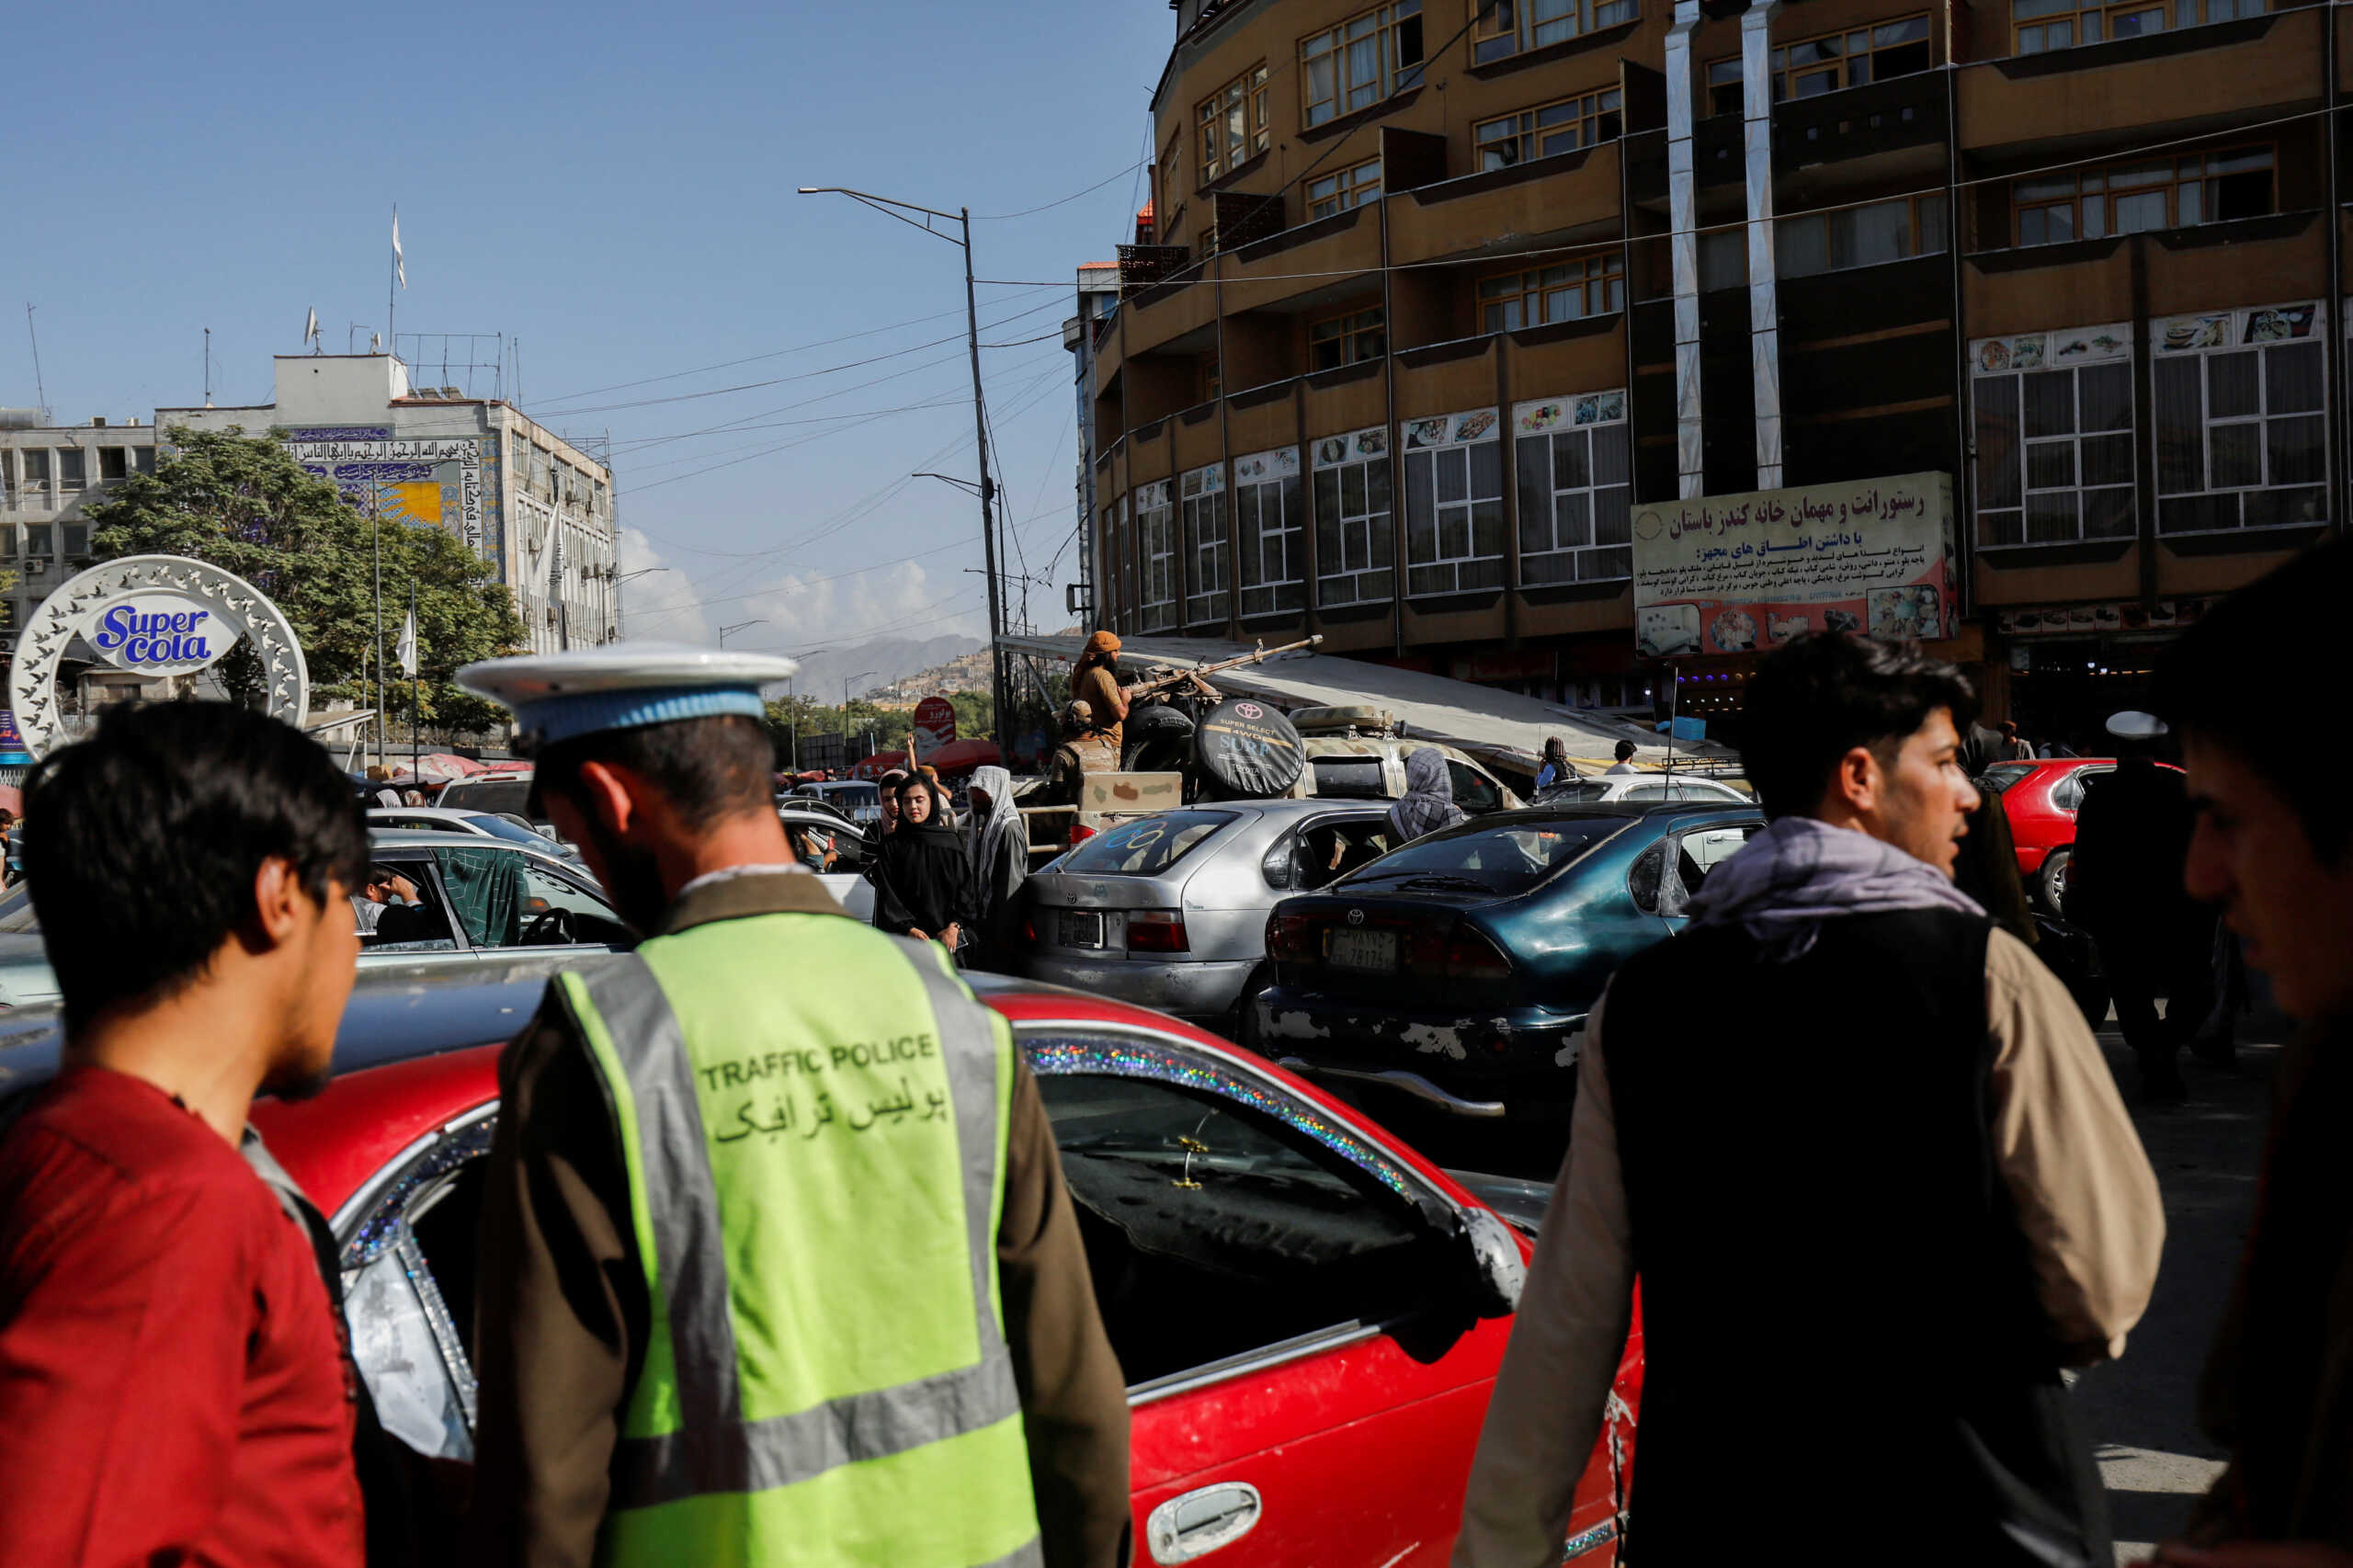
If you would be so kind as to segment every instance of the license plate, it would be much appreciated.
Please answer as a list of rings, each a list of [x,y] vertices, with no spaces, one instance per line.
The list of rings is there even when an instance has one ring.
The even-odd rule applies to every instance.
[[[1398,937],[1394,931],[1347,929],[1343,928],[1330,931],[1327,950],[1327,960],[1334,967],[1365,970],[1393,970],[1397,963]]]
[[[1099,911],[1065,911],[1062,913],[1063,946],[1074,948],[1099,949],[1104,945],[1103,916]]]

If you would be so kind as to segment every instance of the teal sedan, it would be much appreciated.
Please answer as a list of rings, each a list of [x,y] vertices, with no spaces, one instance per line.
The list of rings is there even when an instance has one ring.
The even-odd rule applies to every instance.
[[[1708,801],[1623,802],[1527,809],[1489,815],[1409,843],[1314,894],[1283,900],[1269,916],[1267,943],[1274,983],[1257,994],[1247,1043],[1288,1066],[1338,1086],[1403,1096],[1455,1118],[1560,1122],[1573,1102],[1574,1070],[1587,1016],[1609,978],[1627,959],[1682,928],[1688,903],[1711,869],[1765,826],[1761,811]]]

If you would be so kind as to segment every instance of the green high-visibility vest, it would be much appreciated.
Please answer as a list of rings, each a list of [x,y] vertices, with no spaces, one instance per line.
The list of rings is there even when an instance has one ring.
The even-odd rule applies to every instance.
[[[1003,1331],[995,1267],[1014,1063],[1010,1028],[956,982],[943,952],[831,915],[783,913],[709,923],[646,942],[633,958],[556,982],[600,1070],[616,1114],[652,1310],[649,1346],[623,1419],[598,1561],[608,1565],[963,1567],[1040,1562],[1039,1532],[1014,1370]]]

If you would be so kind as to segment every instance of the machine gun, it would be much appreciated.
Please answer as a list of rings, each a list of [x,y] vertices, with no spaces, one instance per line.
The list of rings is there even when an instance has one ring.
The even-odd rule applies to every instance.
[[[1191,669],[1153,674],[1122,690],[1131,707],[1146,699],[1182,688],[1214,704],[1223,699],[1205,677],[1231,669],[1255,665],[1285,653],[1312,648],[1324,640],[1321,633],[1270,650],[1261,645],[1250,653]]]

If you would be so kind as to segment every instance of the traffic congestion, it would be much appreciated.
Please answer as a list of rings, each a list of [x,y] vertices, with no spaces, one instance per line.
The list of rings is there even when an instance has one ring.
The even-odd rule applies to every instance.
[[[2167,886],[2299,1017],[2334,1017],[2353,903],[2317,843],[2289,876],[2268,858],[2297,822],[2263,738],[2215,695],[2249,625],[2311,587],[2260,584],[2166,668],[2156,713],[2119,713],[2116,757],[2038,758],[1977,721],[1969,682],[1915,646],[1840,634],[1794,641],[1759,666],[1736,753],[1711,769],[1630,735],[1602,760],[1539,741],[1522,777],[1366,706],[1285,712],[1195,671],[1122,667],[1116,636],[1088,639],[1045,775],[894,769],[841,783],[779,774],[759,693],[793,668],[775,656],[650,644],[492,660],[463,676],[514,713],[517,765],[352,776],[278,720],[225,703],[124,704],[34,770],[14,833],[23,874],[0,904],[0,1053],[11,1120],[0,1139],[0,1470],[86,1499],[68,1512],[23,1491],[0,1517],[6,1562],[774,1562],[789,1538],[830,1562],[1483,1564],[1722,1561],[1790,1483],[1786,1465],[1721,1461],[1770,1432],[1849,1474],[1816,1557],[1861,1562],[1928,1508],[1943,1537],[1906,1554],[1948,1562],[2105,1562],[2111,1537],[2068,1380],[2122,1355],[2156,1284],[2166,1225],[2127,1103],[2176,1096],[2177,1048],[2209,1049],[2240,970],[2145,986]],[[1813,1298],[1864,1238],[1911,1313],[1825,1314]],[[2249,1449],[2202,1518],[2279,1505],[2271,1450]],[[101,1415],[129,1375],[153,1432],[119,1450]],[[2094,1041],[2112,1002],[2143,1074],[2119,1083]],[[2179,1563],[2332,1562],[2179,1544],[2156,1549]],[[179,1259],[173,1325],[144,1313],[157,1258]],[[1815,1398],[1824,1364],[1911,1370]],[[2294,1313],[2293,1286],[2252,1273],[2246,1311]],[[1801,1221],[1726,1189],[1727,1178],[1801,1194]],[[223,1453],[275,1470],[195,1485]],[[102,926],[141,931],[144,948],[93,954]],[[2307,572],[2353,579],[2353,555],[2330,545]],[[186,1202],[215,1222],[158,1230]]]

